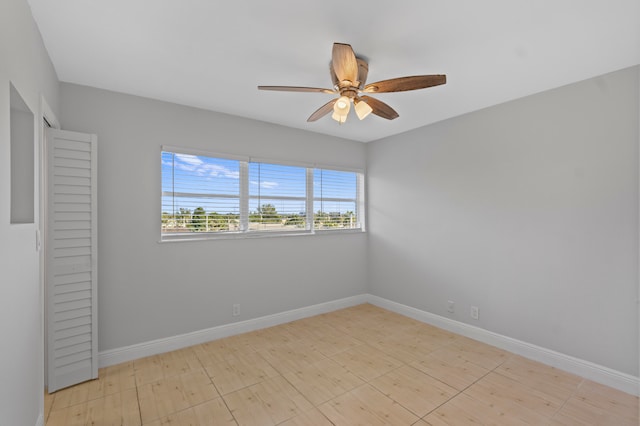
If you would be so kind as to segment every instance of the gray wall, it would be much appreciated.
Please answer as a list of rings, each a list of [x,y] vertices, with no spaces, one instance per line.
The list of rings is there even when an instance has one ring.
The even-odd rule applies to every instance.
[[[638,376],[638,199],[639,67],[634,67],[465,115],[368,145],[369,223],[369,292],[379,296]],[[469,311],[471,304],[480,308],[480,320],[471,320]],[[448,299],[456,302],[456,312],[450,315],[446,309]]]
[[[159,243],[160,217],[160,145],[182,146],[215,152],[361,168],[365,166],[365,145],[359,143],[217,113],[77,85],[61,84],[62,128],[98,134],[98,155],[99,351],[107,350],[325,302],[366,292],[366,234],[327,235],[249,239]],[[241,316],[231,317],[233,303],[241,304]]]
[[[37,209],[38,188],[34,189],[33,217],[36,223],[10,225],[11,197],[10,193],[11,171],[10,140],[10,81],[12,83],[36,118],[42,116],[40,109],[40,95],[44,96],[53,111],[57,113],[58,99],[58,81],[33,18],[26,0],[1,0],[0,5],[0,272],[0,337],[2,341],[0,352],[0,425],[35,425],[39,415],[43,414],[43,347],[41,287],[39,281],[39,258],[35,248],[35,232],[38,220]],[[36,126],[33,133],[35,137],[33,152],[37,153],[36,144],[40,137],[40,127]],[[34,178],[37,183],[37,166]]]
[[[222,114],[70,84],[61,84],[62,124],[67,129],[99,134],[99,338],[102,351],[296,308],[367,292],[631,374],[638,375],[638,115],[639,71],[636,67],[490,108],[366,145]],[[315,162],[363,168],[367,159],[369,203],[369,234],[159,243],[159,152],[163,144],[275,159]],[[481,308],[478,322],[468,317],[471,304]],[[241,303],[241,317],[231,317],[231,304]],[[456,301],[456,313],[446,313],[446,300]]]

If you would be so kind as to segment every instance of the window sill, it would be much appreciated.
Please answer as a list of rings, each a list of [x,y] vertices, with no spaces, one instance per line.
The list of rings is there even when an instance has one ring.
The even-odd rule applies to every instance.
[[[233,233],[217,234],[197,235],[185,234],[162,238],[157,243],[166,243],[179,242],[198,241],[221,240],[235,240],[250,239],[273,238],[289,237],[310,236],[337,235],[350,234],[362,234],[366,232],[365,230],[359,228],[355,229],[329,230],[302,231],[300,232],[261,232],[257,231],[249,233]]]

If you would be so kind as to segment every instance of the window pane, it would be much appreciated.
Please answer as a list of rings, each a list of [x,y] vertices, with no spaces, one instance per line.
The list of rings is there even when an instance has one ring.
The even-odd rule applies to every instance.
[[[240,189],[240,161],[168,152],[162,152],[162,233],[239,231]]]
[[[314,227],[317,229],[332,229],[359,228],[360,224],[357,216],[358,190],[358,173],[323,169],[314,169]]]
[[[306,168],[263,163],[249,163],[248,169],[249,179],[249,231],[298,231],[306,228]]]

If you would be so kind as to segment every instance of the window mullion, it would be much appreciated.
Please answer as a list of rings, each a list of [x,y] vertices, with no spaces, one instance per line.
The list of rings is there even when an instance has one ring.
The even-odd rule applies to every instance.
[[[305,206],[306,214],[306,225],[305,229],[311,231],[314,229],[314,213],[313,209],[314,205],[313,182],[313,177],[314,173],[313,168],[306,168],[306,202]]]
[[[365,207],[364,202],[365,198],[364,177],[362,174],[357,174],[356,181],[357,188],[356,195],[356,211],[357,227],[362,229],[364,232],[365,228]]]
[[[240,161],[239,168],[240,166],[240,208],[240,232],[247,232],[249,228],[249,187],[248,166],[248,162],[244,161]]]
[[[174,195],[176,191],[175,186],[175,153],[172,153],[171,156],[172,163],[171,172],[171,178],[172,194],[171,198],[172,206],[172,215],[175,219],[176,216],[175,195]]]

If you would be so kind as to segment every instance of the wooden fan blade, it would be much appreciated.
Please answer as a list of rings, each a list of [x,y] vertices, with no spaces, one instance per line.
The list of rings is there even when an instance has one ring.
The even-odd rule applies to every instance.
[[[258,86],[259,90],[285,91],[300,92],[315,92],[331,94],[336,94],[335,90],[320,88],[306,87],[284,86]]]
[[[345,81],[345,80],[353,83],[357,81],[358,77],[358,64],[352,48],[349,44],[334,43],[332,53],[332,61],[335,72],[340,82]]]
[[[330,62],[329,69],[330,67],[330,74],[332,83],[334,86],[335,87],[339,86],[339,81],[337,76],[336,75],[335,70],[333,66],[333,62]]]
[[[333,110],[334,105],[338,99],[339,98],[337,98],[330,101],[321,107],[317,110],[308,118],[307,122],[312,122],[316,121],[326,115]]]
[[[444,84],[446,83],[446,75],[423,75],[419,76],[415,76],[396,78],[377,82],[369,84],[364,87],[363,92],[370,93],[396,92],[407,91],[426,88]]]
[[[358,58],[357,57],[358,71],[358,79],[359,83],[358,88],[362,88],[366,82],[367,77],[368,73],[368,64],[365,60]]]
[[[392,120],[400,116],[399,114],[387,104],[374,98],[367,96],[361,96],[360,100],[368,104],[372,109],[372,113],[388,120]]]

